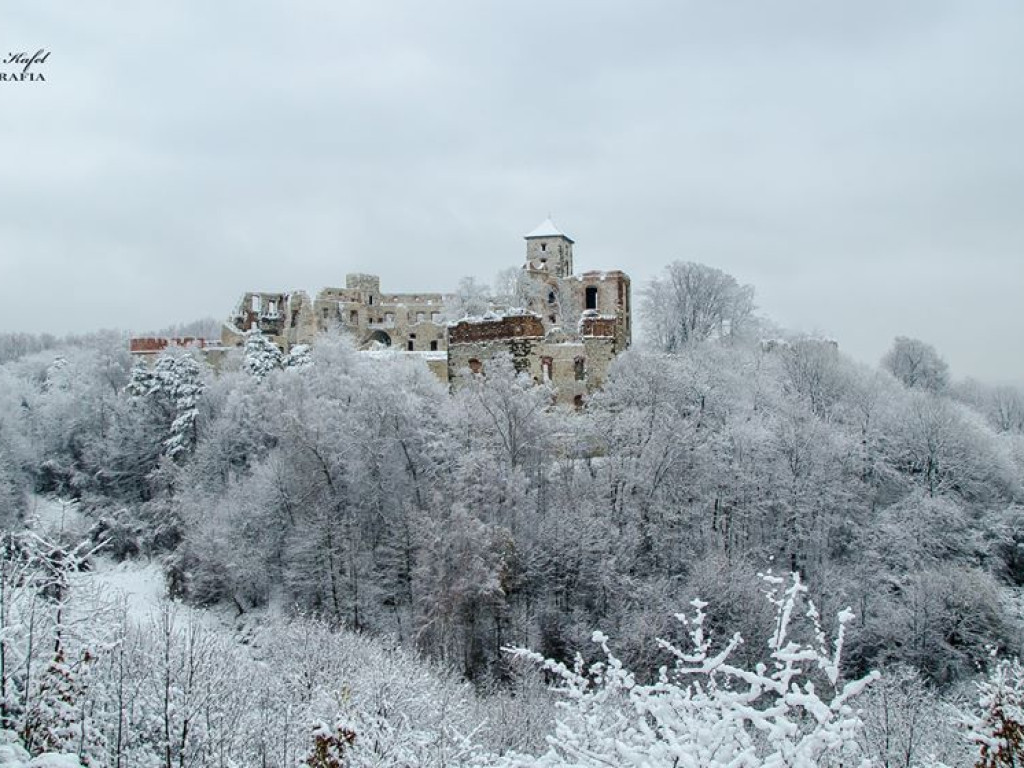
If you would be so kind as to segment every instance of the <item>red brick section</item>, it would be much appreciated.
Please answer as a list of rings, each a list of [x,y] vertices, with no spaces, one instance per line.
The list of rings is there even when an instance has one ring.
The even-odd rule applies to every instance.
[[[616,320],[614,318],[594,317],[584,317],[582,321],[582,335],[585,337],[613,337],[615,334],[615,324]]]
[[[543,338],[545,334],[543,325],[539,317],[532,315],[515,315],[486,320],[462,321],[448,329],[449,343],[470,343],[515,338]]]
[[[182,347],[193,346],[201,348],[216,345],[216,341],[190,337],[178,337],[174,338],[158,337],[136,337],[130,339],[130,353],[137,354],[157,353],[170,346],[178,346]]]

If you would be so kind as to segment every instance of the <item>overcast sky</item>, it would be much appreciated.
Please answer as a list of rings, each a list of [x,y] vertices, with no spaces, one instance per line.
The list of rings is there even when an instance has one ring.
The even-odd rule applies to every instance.
[[[464,274],[487,279],[524,258],[523,236],[549,214],[576,240],[576,269],[621,268],[633,277],[635,291],[673,259],[704,262],[756,286],[759,310],[785,327],[832,335],[848,353],[874,364],[897,335],[917,336],[937,346],[957,375],[1024,382],[1024,4],[1018,0],[803,2],[508,2],[124,2],[18,0],[0,5],[0,53],[49,49],[44,82],[0,83],[0,331],[144,330],[205,316],[225,317],[244,290],[309,290],[343,284],[346,272],[376,272],[385,291],[452,290]]]

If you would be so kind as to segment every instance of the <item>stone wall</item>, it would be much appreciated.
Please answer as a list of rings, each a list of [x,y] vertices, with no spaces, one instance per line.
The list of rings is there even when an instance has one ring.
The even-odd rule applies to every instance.
[[[442,351],[446,349],[446,340],[444,319],[445,297],[438,293],[380,294],[378,277],[370,275],[347,275],[345,289],[325,288],[317,296],[312,310],[320,330],[325,330],[334,323],[338,323],[353,336],[358,346],[365,347],[377,344],[407,351]]]
[[[503,352],[511,355],[515,367],[539,382],[548,382],[556,389],[556,402],[580,406],[584,398],[603,384],[611,361],[631,344],[631,290],[629,277],[619,270],[572,275],[573,240],[557,232],[550,220],[526,238],[525,272],[537,282],[538,292],[527,301],[528,309],[507,308],[507,312],[446,324],[445,316],[449,297],[439,293],[382,293],[378,275],[346,274],[345,288],[323,288],[312,301],[305,292],[246,292],[221,332],[223,347],[243,346],[246,331],[256,326],[286,353],[293,345],[313,343],[317,333],[339,326],[351,334],[357,346],[365,350],[387,349],[422,356],[440,380],[457,382],[458,373],[466,368],[485,373],[488,360]]]

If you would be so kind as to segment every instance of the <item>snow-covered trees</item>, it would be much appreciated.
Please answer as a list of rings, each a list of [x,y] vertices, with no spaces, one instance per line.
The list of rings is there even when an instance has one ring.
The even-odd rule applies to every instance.
[[[968,737],[980,750],[980,758],[975,764],[976,768],[998,768],[1002,766],[1019,766],[1024,760],[1024,668],[1017,659],[997,663],[986,680],[979,683],[979,700],[980,714],[967,718]]]
[[[272,371],[280,369],[284,363],[284,356],[278,347],[265,337],[258,328],[254,327],[246,333],[243,354],[242,367],[258,381],[262,381]]]
[[[891,348],[882,358],[882,367],[891,373],[908,388],[915,388],[941,392],[947,386],[949,378],[948,364],[943,360],[934,347],[918,339],[900,336],[895,339]]]
[[[644,292],[640,309],[652,346],[660,351],[675,352],[691,344],[701,342],[711,338],[721,339],[742,337],[750,328],[752,320],[754,290],[752,286],[739,284],[734,277],[712,267],[697,263],[676,261],[669,265],[662,276],[653,280]]]
[[[204,387],[203,372],[198,361],[191,354],[161,354],[151,369],[142,364],[133,368],[128,390],[134,399],[161,416],[166,424],[162,441],[163,453],[169,458],[173,459],[189,452],[194,448],[198,438],[198,406]]]
[[[236,697],[211,697],[176,681],[188,658],[184,613],[170,641],[176,708],[161,715],[159,686],[121,689],[126,720],[109,719],[101,732],[124,766],[166,763],[166,738],[144,724],[159,722],[178,734],[172,752],[200,764],[221,760],[197,744],[217,739],[255,765],[293,764],[316,749],[311,728],[326,722],[325,745],[349,728],[357,737],[343,749],[347,761],[382,759],[373,744],[389,742],[407,763],[421,758],[406,740],[429,739],[377,713],[377,693],[349,706],[333,680],[359,675],[350,666],[339,672],[313,648],[339,627],[351,628],[444,663],[482,687],[508,684],[517,671],[502,645],[529,646],[565,664],[580,650],[591,662],[602,653],[588,641],[595,626],[616,639],[613,651],[638,686],[653,686],[664,659],[656,638],[683,649],[688,631],[671,616],[695,596],[707,596],[705,633],[762,637],[775,622],[751,575],[773,565],[797,572],[826,617],[852,604],[843,674],[858,678],[877,667],[908,667],[937,697],[976,674],[990,647],[1013,651],[1020,625],[1007,593],[1024,582],[1020,503],[1024,451],[1013,394],[978,385],[906,386],[887,372],[856,365],[830,342],[802,338],[779,344],[718,343],[734,326],[715,321],[670,353],[630,351],[617,358],[602,389],[577,413],[552,406],[549,391],[517,373],[511,359],[497,358],[450,393],[417,360],[361,356],[343,339],[327,337],[285,359],[258,334],[214,374],[181,350],[131,374],[123,353],[91,346],[30,355],[0,367],[0,505],[10,526],[32,517],[32,490],[76,496],[113,555],[158,554],[178,600],[239,615],[240,624],[265,611],[322,621],[302,653],[278,664],[295,678],[266,680],[226,643],[213,650],[242,674],[215,665],[197,638],[195,664],[260,705],[254,726]],[[62,686],[59,660],[47,683],[112,719],[117,685],[166,668],[156,628],[122,632],[114,656],[91,642],[101,662],[84,665],[74,685]],[[747,642],[729,652],[736,670],[772,669],[771,648]],[[510,704],[500,719],[537,737],[539,714],[514,715]],[[446,730],[448,762],[464,759],[465,731]],[[399,684],[382,673],[388,702]],[[506,733],[487,743],[517,747]],[[116,722],[135,735],[118,743]],[[297,702],[295,719],[282,713],[283,703]],[[32,665],[37,681],[53,659]]]
[[[470,276],[460,279],[455,293],[445,303],[445,319],[449,321],[456,321],[468,317],[483,316],[490,308],[490,295],[489,286]]]
[[[751,766],[807,768],[857,761],[857,737],[861,724],[851,702],[876,675],[843,682],[840,671],[845,625],[854,618],[849,611],[840,612],[835,643],[828,644],[816,607],[802,598],[806,590],[795,573],[783,591],[781,578],[765,576],[771,587],[767,597],[776,607],[774,631],[768,639],[769,661],[749,669],[736,665],[730,657],[743,640],[737,633],[723,648],[714,650],[704,626],[706,602],[693,600],[694,614],[676,617],[687,627],[690,641],[689,651],[662,640],[662,646],[673,658],[673,666],[662,666],[654,683],[644,684],[611,653],[608,637],[597,631],[592,639],[600,646],[604,660],[587,666],[579,655],[573,667],[520,650],[559,678],[566,701],[547,752],[536,758],[509,758],[508,766]],[[806,640],[800,640],[793,620],[802,611],[808,622]]]

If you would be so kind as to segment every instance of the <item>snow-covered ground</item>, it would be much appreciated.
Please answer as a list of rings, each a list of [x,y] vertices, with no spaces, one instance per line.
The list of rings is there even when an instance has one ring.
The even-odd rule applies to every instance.
[[[166,593],[163,575],[159,563],[130,561],[115,563],[103,556],[97,556],[94,561],[94,570],[81,574],[82,581],[95,587],[101,595],[125,604],[129,617],[138,622],[146,621],[158,611]]]
[[[104,603],[125,605],[131,619],[138,622],[146,621],[158,611],[165,598],[166,591],[162,571],[157,561],[128,561],[117,563],[98,552],[91,559],[92,568],[77,575],[74,585],[81,589],[91,589]],[[35,495],[31,498],[27,523],[30,528],[43,537],[55,539],[68,534],[77,539],[84,539],[91,524],[80,512],[75,502]]]

